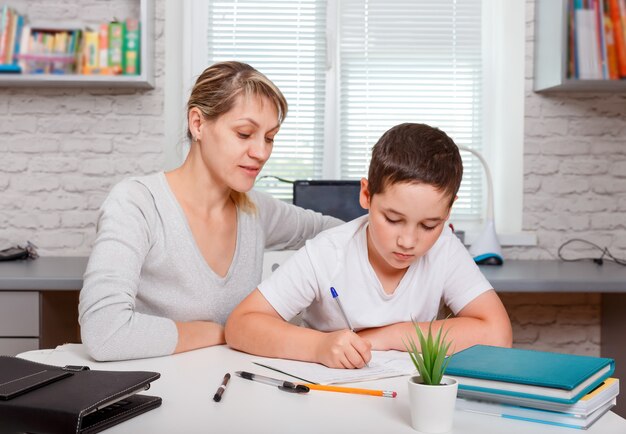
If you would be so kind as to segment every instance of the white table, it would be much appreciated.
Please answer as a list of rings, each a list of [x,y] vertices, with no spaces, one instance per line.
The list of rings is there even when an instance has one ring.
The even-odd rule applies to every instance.
[[[225,346],[214,347],[166,357],[128,361],[97,363],[88,357],[83,346],[70,344],[57,347],[53,350],[38,350],[22,353],[19,357],[53,365],[86,365],[93,369],[118,370],[143,370],[160,372],[161,376],[146,393],[163,397],[163,403],[161,407],[127,421],[106,431],[108,433],[227,433],[360,433],[416,433],[410,426],[406,377],[402,377],[359,383],[359,387],[365,387],[398,391],[396,399],[330,392],[312,391],[306,395],[297,395],[284,392],[274,387],[240,378],[234,375],[234,371],[241,370],[286,379],[283,375],[252,364],[259,357],[237,352]],[[455,416],[453,433],[500,434],[563,434],[579,432],[571,429],[457,411]],[[588,430],[588,434],[626,434],[626,420],[613,413],[607,413]],[[215,403],[212,398],[227,371],[233,375],[220,403]]]

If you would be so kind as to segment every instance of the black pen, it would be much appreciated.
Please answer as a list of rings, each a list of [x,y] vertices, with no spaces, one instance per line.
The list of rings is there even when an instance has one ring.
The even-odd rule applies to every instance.
[[[216,402],[220,402],[222,398],[222,396],[226,388],[226,386],[231,376],[230,373],[226,373],[221,384],[218,389],[214,395],[213,400]]]
[[[257,374],[255,374],[243,371],[237,371],[235,374],[245,379],[256,381],[269,385],[276,386],[281,390],[294,393],[306,393],[310,391],[309,387],[302,385],[297,385],[291,382],[272,378]]]

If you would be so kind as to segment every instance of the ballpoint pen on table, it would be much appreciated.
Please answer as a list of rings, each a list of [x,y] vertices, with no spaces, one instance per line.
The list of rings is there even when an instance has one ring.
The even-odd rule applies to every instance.
[[[334,287],[331,287],[330,289],[332,297],[336,301],[345,320],[350,330],[354,333],[355,331],[343,307],[341,300],[339,299],[339,295]],[[368,367],[369,367],[369,363],[364,364]]]
[[[316,390],[337,392],[359,394],[395,398],[398,394],[394,391],[389,391],[368,389],[347,387],[339,386],[325,385],[315,384],[302,384],[312,390]]]
[[[265,368],[275,371],[288,376],[304,381],[306,383],[317,384],[316,382],[306,379],[281,370],[258,362],[252,362],[252,363]]]
[[[221,400],[227,384],[231,376],[230,373],[226,373],[221,384],[218,389],[214,395],[213,400],[216,402],[220,402]]]
[[[291,382],[283,380],[276,379],[257,374],[255,374],[243,371],[237,371],[235,374],[245,379],[256,381],[269,385],[276,386],[281,390],[294,393],[306,393],[309,391],[309,387],[299,384],[295,384]]]

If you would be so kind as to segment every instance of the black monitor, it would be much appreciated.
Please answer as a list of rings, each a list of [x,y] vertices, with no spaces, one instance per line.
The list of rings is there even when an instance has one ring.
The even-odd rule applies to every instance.
[[[352,180],[296,180],[293,185],[293,203],[303,208],[314,210],[323,214],[333,216],[345,221],[350,221],[368,212],[359,205],[360,181]]]

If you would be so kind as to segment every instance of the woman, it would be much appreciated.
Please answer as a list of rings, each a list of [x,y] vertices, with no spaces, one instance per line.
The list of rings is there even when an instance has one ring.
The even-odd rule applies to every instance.
[[[225,343],[223,325],[231,311],[261,280],[263,253],[265,249],[298,248],[309,238],[341,221],[289,205],[258,192],[250,192],[258,174],[271,154],[274,139],[287,112],[287,103],[281,92],[270,80],[250,66],[239,62],[222,62],[207,68],[196,81],[187,105],[188,136],[191,141],[190,152],[182,166],[171,172],[127,179],[115,186],[101,207],[97,234],[80,295],[79,312],[82,340],[91,356],[97,360],[116,360],[160,356]]]

